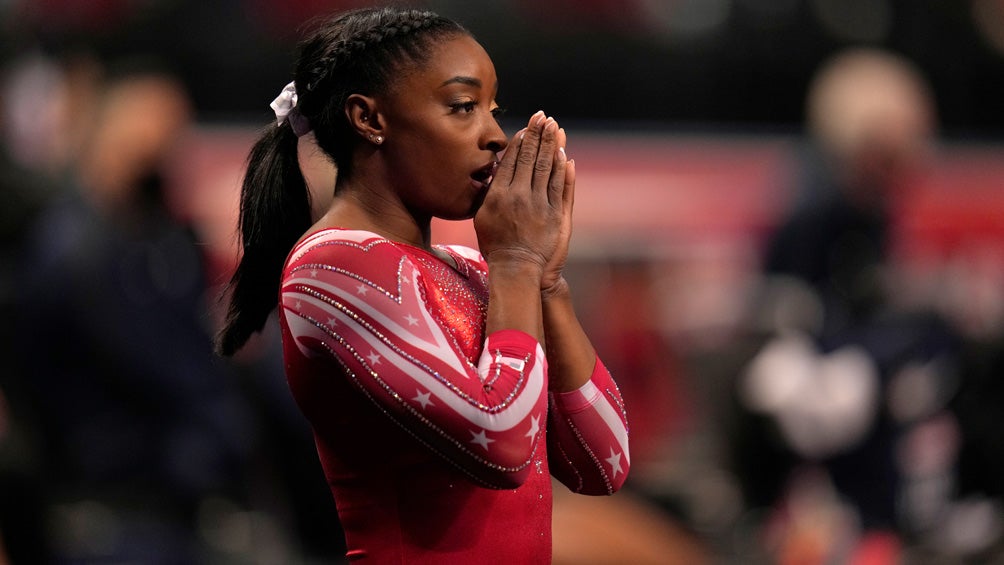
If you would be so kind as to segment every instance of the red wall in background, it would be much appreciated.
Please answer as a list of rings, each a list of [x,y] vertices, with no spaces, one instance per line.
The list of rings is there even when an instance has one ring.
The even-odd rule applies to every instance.
[[[790,138],[643,136],[588,134],[574,137],[567,151],[576,161],[578,173],[574,254],[587,256],[629,254],[655,255],[700,253],[702,249],[745,248],[757,251],[764,235],[778,219],[787,203],[794,144]],[[942,146],[931,162],[929,171],[897,201],[897,254],[909,261],[941,261],[957,250],[975,246],[1004,258],[1004,146]],[[246,155],[255,133],[251,128],[205,128],[194,131],[177,155],[172,176],[172,196],[175,210],[196,224],[217,267],[225,271],[232,264],[239,185]],[[438,222],[433,230],[436,241],[477,245],[470,222]],[[332,177],[322,159],[304,158],[312,184],[328,187]],[[323,204],[327,190],[315,191],[315,199]]]

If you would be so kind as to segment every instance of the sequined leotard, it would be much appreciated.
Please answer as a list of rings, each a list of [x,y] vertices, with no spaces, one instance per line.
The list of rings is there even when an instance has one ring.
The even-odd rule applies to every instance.
[[[389,241],[369,232],[327,229],[309,236],[292,251],[284,270],[281,297],[281,320],[287,377],[294,396],[313,428],[318,452],[345,531],[349,559],[382,563],[549,562],[551,547],[551,473],[576,493],[608,494],[620,488],[630,468],[626,424],[621,398],[608,372],[598,360],[590,381],[576,392],[548,393],[546,357],[535,338],[510,329],[483,336],[488,293],[486,264],[477,252],[464,247],[441,247],[453,257],[456,269],[422,249]]]

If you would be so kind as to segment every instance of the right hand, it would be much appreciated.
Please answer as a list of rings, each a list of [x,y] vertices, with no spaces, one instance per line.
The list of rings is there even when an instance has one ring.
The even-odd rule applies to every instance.
[[[531,117],[527,127],[514,135],[500,163],[484,202],[474,218],[474,225],[481,253],[490,265],[502,262],[537,267],[542,274],[558,247],[562,224],[567,159],[563,151],[559,151],[561,134],[557,123],[539,111]]]

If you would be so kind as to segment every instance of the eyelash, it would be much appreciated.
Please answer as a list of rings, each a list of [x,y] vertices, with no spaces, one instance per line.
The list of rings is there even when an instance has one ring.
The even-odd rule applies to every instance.
[[[455,113],[471,113],[475,109],[478,104],[478,101],[467,101],[465,102],[459,102],[451,104],[451,110]]]
[[[471,113],[477,106],[479,102],[477,101],[468,101],[452,104],[451,108],[454,113]],[[496,107],[491,110],[492,115],[497,121],[504,114],[506,110],[500,107]]]

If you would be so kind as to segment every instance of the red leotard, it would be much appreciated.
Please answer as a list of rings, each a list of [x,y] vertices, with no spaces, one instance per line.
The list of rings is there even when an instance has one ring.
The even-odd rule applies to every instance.
[[[621,398],[609,374],[598,359],[591,380],[576,392],[547,393],[547,360],[537,340],[518,330],[503,330],[484,337],[488,295],[486,264],[477,252],[464,247],[441,247],[455,260],[456,269],[421,248],[392,242],[369,232],[327,229],[309,236],[294,248],[284,269],[280,307],[286,371],[292,393],[313,428],[320,459],[334,497],[346,536],[349,559],[384,563],[549,562],[551,554],[551,473],[576,493],[609,494],[620,488],[629,470],[627,430]]]

